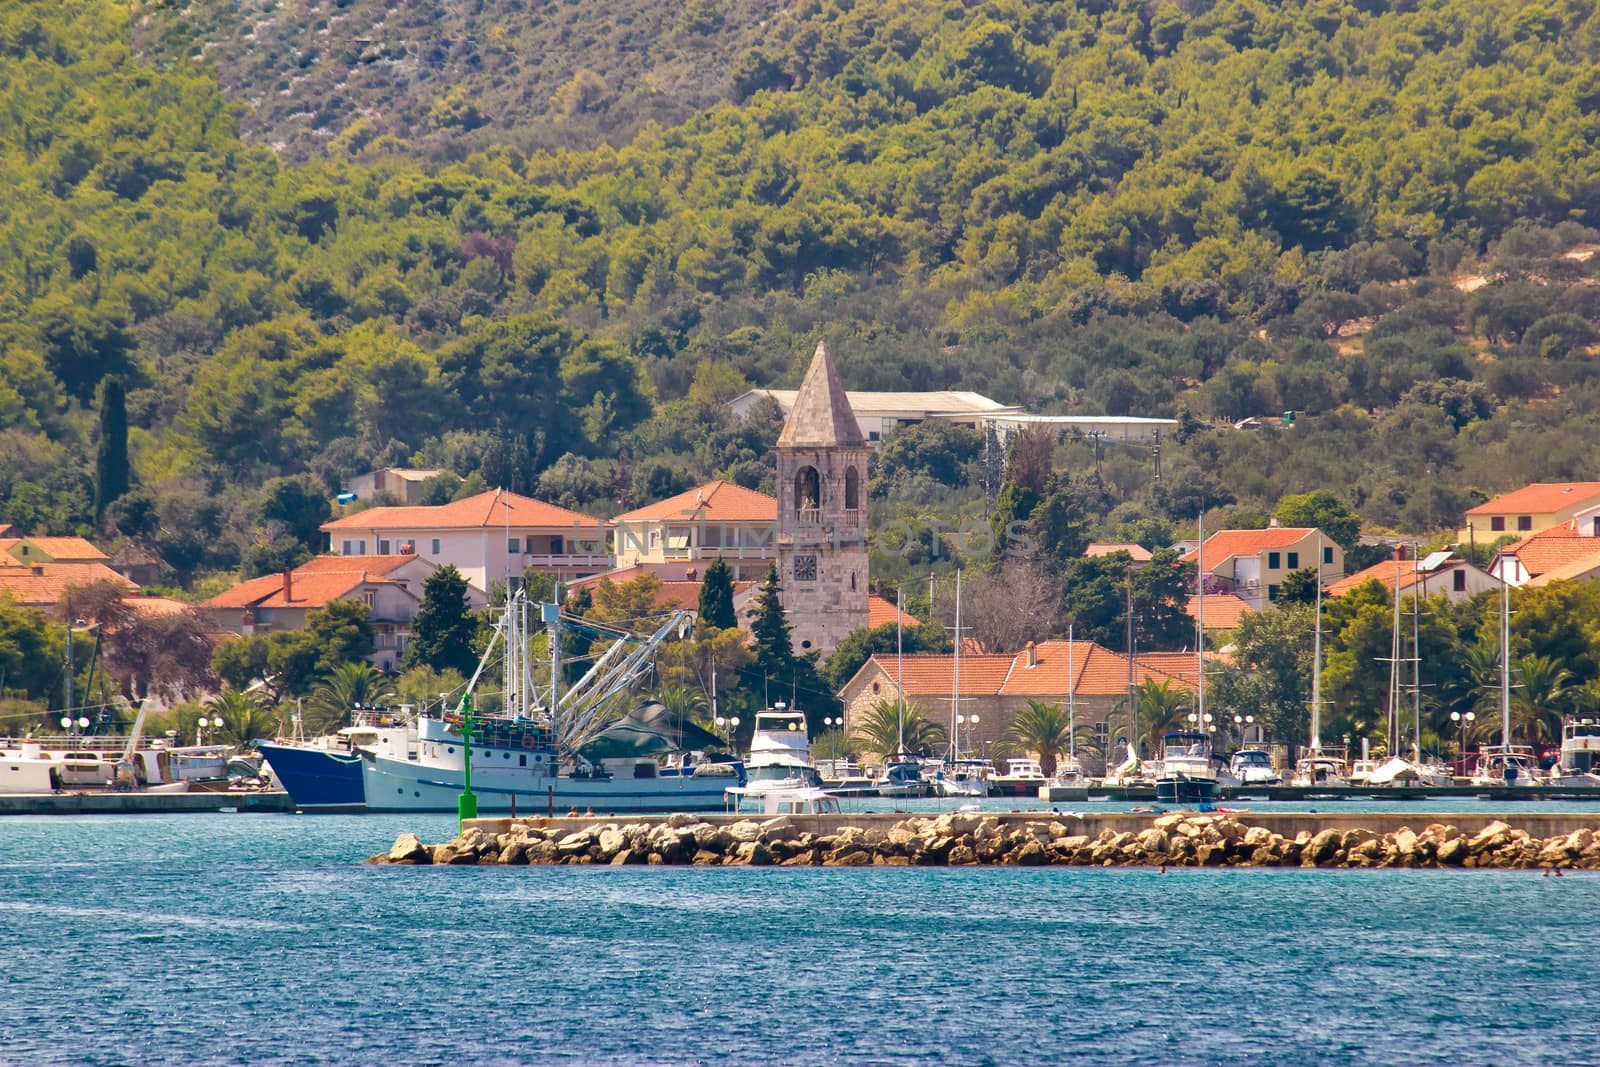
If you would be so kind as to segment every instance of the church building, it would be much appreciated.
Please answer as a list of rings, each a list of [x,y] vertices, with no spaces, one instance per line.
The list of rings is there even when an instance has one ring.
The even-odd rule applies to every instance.
[[[797,654],[819,651],[825,658],[851,631],[869,625],[866,483],[870,447],[855,418],[825,343],[820,342],[777,442],[777,555],[782,598]]]

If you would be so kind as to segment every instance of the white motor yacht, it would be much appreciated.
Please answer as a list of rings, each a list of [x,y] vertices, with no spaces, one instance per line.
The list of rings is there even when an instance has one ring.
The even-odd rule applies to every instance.
[[[1156,778],[1157,801],[1161,803],[1209,803],[1214,800],[1217,786],[1217,771],[1212,759],[1212,744],[1209,734],[1196,730],[1181,730],[1164,733],[1162,770]]]
[[[1268,752],[1261,749],[1240,749],[1232,755],[1229,765],[1229,773],[1240,786],[1276,786],[1282,784],[1282,777],[1272,765]]]
[[[1343,749],[1314,748],[1307,751],[1297,762],[1291,785],[1298,787],[1344,786],[1349,784],[1349,770]]]
[[[992,776],[989,780],[989,795],[1002,796],[1032,797],[1038,795],[1039,788],[1051,781],[1043,772],[1039,760],[1025,757],[1008,759],[1005,773]]]

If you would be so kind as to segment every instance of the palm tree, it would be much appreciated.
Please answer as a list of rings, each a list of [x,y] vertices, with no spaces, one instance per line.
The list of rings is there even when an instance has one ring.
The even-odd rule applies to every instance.
[[[273,736],[279,723],[256,693],[232,689],[226,689],[206,702],[206,708],[209,713],[222,719],[224,735],[241,747],[247,747],[258,739]]]
[[[1153,740],[1159,739],[1166,731],[1187,726],[1186,717],[1193,708],[1193,698],[1187,691],[1175,688],[1169,681],[1158,682],[1152,678],[1147,678],[1137,686],[1134,692],[1138,726]],[[1124,699],[1114,711],[1114,715],[1126,716],[1127,699]],[[1133,738],[1133,743],[1137,745],[1139,739]]]
[[[1026,708],[1017,710],[1003,734],[1006,740],[1019,746],[1025,751],[1038,754],[1041,770],[1047,777],[1055,774],[1058,756],[1069,750],[1070,744],[1068,715],[1059,702],[1049,703],[1029,701]]]
[[[1529,744],[1547,741],[1559,743],[1562,730],[1562,707],[1570,701],[1568,691],[1573,679],[1572,673],[1549,657],[1530,654],[1519,658],[1516,667],[1520,680],[1519,688],[1512,692],[1512,707],[1517,714],[1518,726]]]
[[[709,708],[704,694],[697,688],[691,686],[673,685],[660,685],[655,691],[654,698],[674,720],[702,723],[702,718]]]
[[[344,721],[354,707],[359,705],[366,707],[385,705],[394,700],[394,690],[391,681],[367,662],[341,664],[327,674],[312,694],[307,727],[320,734]]]
[[[898,705],[895,701],[880,700],[869,709],[858,722],[854,731],[856,739],[864,751],[880,756],[890,756],[900,751],[902,736],[906,752],[928,752],[945,741],[946,735],[943,729],[923,716],[913,705],[906,705],[903,729]]]

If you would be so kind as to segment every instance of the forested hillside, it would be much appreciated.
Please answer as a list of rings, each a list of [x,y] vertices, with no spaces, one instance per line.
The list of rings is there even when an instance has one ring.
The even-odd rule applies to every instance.
[[[503,484],[604,513],[722,474],[759,485],[774,423],[731,424],[720,403],[748,384],[792,385],[818,336],[827,335],[852,388],[970,388],[1041,411],[1195,416],[1163,453],[1161,482],[1145,452],[1108,455],[1094,521],[1154,538],[1203,504],[1263,515],[1285,494],[1327,486],[1375,526],[1447,530],[1474,495],[1535,477],[1593,476],[1600,262],[1590,256],[1600,221],[1600,18],[1591,4],[1480,0],[1326,2],[800,3],[761,26],[750,8],[697,0],[675,21],[641,1],[636,25],[655,34],[637,76],[658,60],[706,75],[693,89],[667,78],[665,116],[717,96],[714,73],[726,65],[728,98],[673,124],[574,126],[569,148],[509,147],[524,123],[440,123],[420,116],[490,99],[450,62],[381,100],[360,77],[332,83],[323,57],[299,69],[294,35],[367,7],[194,5],[198,44],[172,28],[184,10],[79,0],[0,11],[0,145],[10,193],[0,210],[0,518],[35,532],[93,530],[150,544],[179,583],[240,566],[265,570],[304,550],[316,523],[309,497],[373,463],[417,461],[449,468],[473,486]],[[575,7],[506,3],[449,6],[433,27],[464,66],[531,100],[549,88],[491,45],[587,24]],[[953,519],[978,512],[970,447],[885,457],[878,518]],[[134,490],[95,508],[96,399],[110,377],[126,380]],[[270,100],[312,90],[328,105],[325,140]],[[1294,428],[1237,434],[1194,424],[1291,409]],[[593,28],[621,26],[636,6],[615,4]],[[291,163],[265,146],[280,141],[315,158]],[[260,52],[242,51],[240,27],[255,27]],[[232,100],[207,64],[222,55]],[[688,46],[690,11],[710,29]]]

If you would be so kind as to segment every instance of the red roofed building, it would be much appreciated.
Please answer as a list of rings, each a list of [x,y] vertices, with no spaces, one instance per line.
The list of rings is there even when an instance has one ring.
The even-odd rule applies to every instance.
[[[614,518],[617,567],[627,567],[635,564],[705,561],[720,557],[727,562],[736,580],[760,580],[776,555],[777,499],[720,479]]]
[[[89,541],[80,537],[12,537],[0,538],[0,558],[0,564],[9,565],[13,562],[28,565],[40,563],[106,563],[109,558]]]
[[[1491,542],[1509,533],[1524,535],[1539,533],[1587,513],[1586,535],[1600,535],[1600,482],[1575,482],[1571,483],[1533,483],[1465,511],[1466,526],[1460,533],[1460,542]]]
[[[1580,518],[1574,518],[1503,548],[1490,568],[1490,574],[1497,580],[1503,579],[1513,586],[1549,583],[1555,581],[1586,577],[1600,565],[1600,536],[1592,532],[1592,527]]]
[[[1087,641],[1050,640],[1007,655],[962,655],[960,662],[960,713],[969,720],[965,725],[963,747],[994,743],[1002,737],[1015,711],[1033,701],[1071,703],[1080,723],[1092,724],[1098,734],[1108,734],[1111,714],[1125,702],[1131,681],[1128,656]],[[906,702],[925,717],[949,730],[955,682],[954,655],[908,655],[902,658],[890,654],[872,656],[841,689],[847,725],[853,725],[880,701],[897,701],[902,675]],[[1188,692],[1194,688],[1198,669],[1194,653],[1153,653],[1136,655],[1130,668],[1133,685],[1151,681]]]
[[[422,600],[424,582],[438,567],[415,555],[318,557],[292,570],[248,580],[203,603],[217,630],[244,636],[304,628],[308,613],[337,600],[355,599],[368,605],[377,648],[369,660],[382,670],[395,670],[410,638],[410,625]],[[468,586],[468,605],[480,609],[487,601],[483,593]]]
[[[30,565],[0,565],[0,599],[9,599],[18,605],[48,610],[57,607],[68,586],[82,586],[101,581],[111,581],[123,587],[130,593],[138,593],[138,586],[103,563],[97,562],[41,562]]]
[[[1236,630],[1245,616],[1253,611],[1250,605],[1233,594],[1213,593],[1204,597],[1204,627],[1207,633]],[[1197,617],[1200,609],[1199,597],[1190,597],[1186,605],[1186,612],[1192,617]]]
[[[1319,566],[1323,581],[1344,574],[1344,556],[1341,547],[1314,528],[1292,528],[1273,526],[1260,530],[1223,530],[1212,534],[1198,551],[1183,556],[1185,562],[1202,561],[1207,580],[1206,592],[1231,593],[1254,610],[1259,610],[1276,600],[1284,578],[1293,571]]]
[[[499,489],[438,506],[374,507],[335,519],[320,527],[328,536],[330,552],[343,556],[413,554],[439,566],[452,563],[479,591],[487,591],[489,583],[520,575],[529,567],[551,572],[567,580],[611,569],[613,561],[608,544],[609,525],[601,520]]]
[[[1390,591],[1398,589],[1402,597],[1445,595],[1452,602],[1459,602],[1498,586],[1498,578],[1447,552],[1438,552],[1420,560],[1384,561],[1332,583],[1326,590],[1327,597],[1341,597],[1370,581],[1376,581]],[[1595,542],[1594,551],[1600,556],[1600,542]]]

